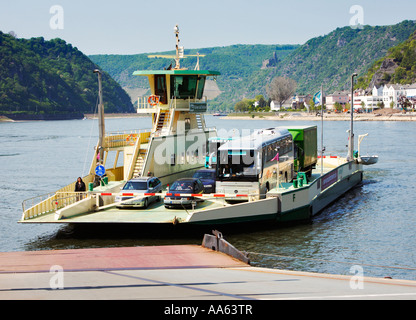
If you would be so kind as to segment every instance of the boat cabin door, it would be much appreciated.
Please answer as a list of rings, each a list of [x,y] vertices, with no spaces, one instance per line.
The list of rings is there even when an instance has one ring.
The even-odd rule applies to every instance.
[[[155,95],[159,96],[160,98],[160,103],[166,105],[167,103],[167,90],[166,79],[166,75],[155,75]]]

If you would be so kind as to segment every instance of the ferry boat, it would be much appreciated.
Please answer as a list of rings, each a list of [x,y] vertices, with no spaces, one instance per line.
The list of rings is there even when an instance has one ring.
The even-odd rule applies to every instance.
[[[351,125],[349,153],[347,158],[336,156],[318,156],[316,126],[283,127],[262,129],[243,137],[219,138],[215,129],[206,127],[203,115],[207,110],[207,99],[203,95],[206,82],[209,78],[219,76],[221,72],[209,70],[199,70],[199,61],[194,71],[180,67],[180,60],[183,56],[183,48],[179,46],[179,29],[177,25],[174,30],[176,37],[176,53],[175,66],[166,70],[146,71],[135,71],[134,75],[148,77],[151,95],[138,98],[138,112],[152,115],[152,129],[147,131],[141,130],[108,134],[105,130],[100,71],[96,70],[99,82],[99,140],[96,146],[89,173],[83,180],[89,189],[83,192],[74,192],[75,182],[51,194],[32,198],[24,201],[21,223],[95,224],[108,223],[122,223],[148,225],[152,224],[211,225],[257,221],[293,221],[309,219],[346,192],[362,181],[364,161],[360,161],[359,155],[353,156],[353,131]],[[191,193],[179,189],[171,190],[168,186],[178,179],[192,176],[195,171],[206,167],[208,163],[216,171],[216,194]],[[158,177],[164,187],[160,192],[129,193],[122,189],[128,180],[146,176]],[[124,208],[114,199],[126,197],[129,201],[156,196],[165,200],[153,202],[144,208]],[[195,199],[190,208],[170,209],[164,206],[171,199],[182,199]],[[207,150],[214,140],[215,150]],[[106,159],[115,159],[113,163],[108,163]],[[120,156],[123,164],[118,166]],[[206,156],[211,154],[209,162]],[[116,155],[108,157],[111,152]]]

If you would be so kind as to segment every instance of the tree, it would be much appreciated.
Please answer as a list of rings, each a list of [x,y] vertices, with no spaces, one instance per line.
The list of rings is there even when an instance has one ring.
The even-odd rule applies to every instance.
[[[334,106],[336,111],[341,112],[342,112],[343,107],[342,106],[339,102],[335,102]]]
[[[247,107],[245,102],[244,101],[240,101],[235,104],[234,108],[236,112],[243,112],[247,110]]]
[[[292,96],[295,92],[297,87],[297,83],[293,80],[285,77],[277,77],[272,80],[272,82],[266,87],[266,91],[270,98],[278,102],[281,108],[284,102]]]
[[[309,106],[309,112],[311,112],[315,110],[315,103],[313,97],[310,101]]]
[[[408,111],[406,110],[412,106],[412,105],[411,101],[406,97],[404,96],[400,96],[398,99],[398,105],[402,107],[404,111]]]
[[[258,103],[258,107],[261,109],[265,109],[267,106],[267,102],[264,98],[263,95],[257,95],[255,98],[255,99]]]

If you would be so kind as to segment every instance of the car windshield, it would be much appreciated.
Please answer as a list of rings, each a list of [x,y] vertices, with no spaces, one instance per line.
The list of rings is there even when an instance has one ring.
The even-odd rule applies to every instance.
[[[193,182],[191,181],[175,181],[170,188],[171,191],[180,191],[193,190]]]
[[[123,188],[123,190],[147,190],[147,182],[145,181],[128,181]]]
[[[194,178],[205,179],[215,179],[215,172],[210,172],[206,171],[208,172],[197,172],[194,174]]]

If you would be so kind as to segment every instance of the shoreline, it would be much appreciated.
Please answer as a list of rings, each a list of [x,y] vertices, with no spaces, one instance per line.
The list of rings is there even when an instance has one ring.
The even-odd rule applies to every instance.
[[[321,116],[317,116],[313,114],[288,113],[284,113],[279,115],[264,115],[260,114],[234,115],[230,114],[225,116],[218,116],[215,118],[222,120],[251,120],[294,121],[321,121]],[[386,113],[384,114],[376,113],[370,114],[354,114],[354,121],[416,121],[416,113],[407,114],[397,113]],[[350,121],[350,114],[324,114],[323,121]],[[147,117],[151,114],[138,114],[134,113],[132,114],[106,114],[105,118],[126,118]],[[86,119],[96,119],[98,115],[89,114],[85,114]],[[214,115],[212,114],[206,113],[205,115]],[[254,118],[251,116],[254,115]]]
[[[321,116],[311,115],[298,115],[284,114],[286,115],[266,116],[258,116],[252,117],[252,115],[242,116],[233,116],[217,117],[221,119],[244,120],[261,120],[284,121],[320,121],[322,120]],[[372,114],[354,114],[354,121],[416,121],[416,113],[414,114],[390,114],[386,115]],[[323,119],[325,121],[350,121],[351,118],[349,114],[348,115],[330,114],[324,114]]]
[[[260,120],[283,121],[322,121],[321,116],[317,116],[312,114],[295,114],[286,113],[279,115],[264,115],[258,114],[236,115],[218,116],[217,119],[222,120]],[[416,113],[407,114],[395,113],[390,113],[388,114],[354,114],[354,121],[416,121]],[[151,114],[143,114],[131,113],[129,114],[106,114],[105,117],[110,119],[119,118],[134,118],[149,117]],[[324,114],[323,121],[350,121],[350,115],[338,114]],[[18,122],[19,120],[14,120],[4,116],[0,116],[0,122]],[[85,119],[97,119],[98,115],[89,114],[85,114]],[[20,120],[22,121],[40,121],[36,119],[31,120]],[[205,114],[209,116],[214,114]]]

